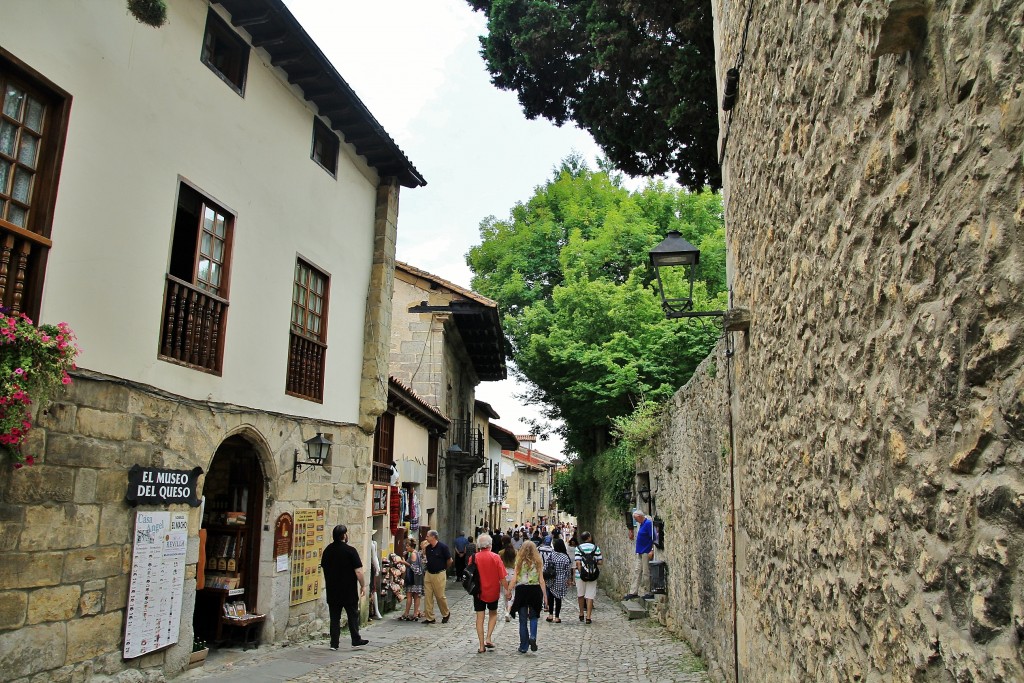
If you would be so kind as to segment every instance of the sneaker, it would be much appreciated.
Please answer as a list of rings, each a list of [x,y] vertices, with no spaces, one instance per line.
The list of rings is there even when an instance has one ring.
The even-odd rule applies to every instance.
[[[336,651],[339,649],[339,646],[335,645],[331,645],[329,650]]]
[[[640,595],[633,593],[628,593],[623,597],[623,601],[625,601],[637,598]]]
[[[655,594],[651,593],[649,593],[642,596],[644,600],[651,600],[655,599]]]
[[[367,644],[370,642],[366,639],[362,639],[360,640],[352,643],[353,648],[354,647],[359,647]]]

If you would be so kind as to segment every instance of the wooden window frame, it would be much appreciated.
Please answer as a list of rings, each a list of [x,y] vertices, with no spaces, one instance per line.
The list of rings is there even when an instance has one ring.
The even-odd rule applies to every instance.
[[[158,350],[158,359],[218,376],[222,374],[223,358],[229,301],[234,232],[237,214],[180,176],[175,204],[176,214],[171,237],[171,253],[169,258],[161,319],[162,326]],[[199,270],[205,211],[207,207],[225,217],[225,234],[220,285],[216,294],[200,285]],[[180,220],[183,194],[197,202],[196,221],[191,232],[178,233],[179,228],[184,230],[188,225]],[[174,273],[182,264],[176,265],[176,258],[188,253],[188,235],[194,236],[195,243],[192,247],[190,282],[181,277],[185,272]]]
[[[318,403],[323,402],[326,367],[328,315],[329,310],[331,277],[328,273],[313,265],[311,261],[297,256],[292,284],[293,293],[289,321],[289,348],[286,369],[285,393],[290,396]],[[323,283],[321,310],[317,316],[320,326],[318,333],[311,332],[306,326],[310,296],[309,278],[300,283],[299,274],[304,270],[312,277],[319,277]],[[303,304],[296,300],[296,293],[301,288],[305,295]],[[296,307],[301,307],[301,324],[295,324]]]
[[[395,414],[387,411],[378,417],[374,434],[372,462],[372,482],[376,484],[390,484],[391,475],[394,458]]]
[[[203,63],[240,96],[244,97],[246,85],[250,50],[248,43],[231,28],[211,7],[208,11],[207,20],[203,35],[200,58]],[[237,60],[237,64],[228,71],[236,71],[237,83],[232,74],[228,74],[213,62],[219,54],[211,54],[210,40],[219,40],[221,46],[226,46],[230,52],[227,57]]]
[[[0,88],[6,89],[7,82],[13,82],[46,105],[28,205],[28,215],[23,227],[0,218],[0,302],[10,310],[25,313],[34,320],[38,319],[44,282],[57,193],[69,123],[72,96],[0,46]],[[17,153],[5,159],[16,163]],[[0,120],[7,120],[1,113]]]
[[[438,452],[440,440],[437,434],[431,433],[428,438],[427,469],[427,488],[432,488],[436,489],[438,486],[439,460],[439,454]]]
[[[311,159],[329,173],[332,177],[336,178],[340,153],[340,140],[333,130],[318,118],[314,116],[311,149]]]

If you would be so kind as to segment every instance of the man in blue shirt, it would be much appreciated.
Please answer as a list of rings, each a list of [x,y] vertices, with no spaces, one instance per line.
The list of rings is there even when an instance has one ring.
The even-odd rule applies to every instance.
[[[453,544],[455,552],[454,561],[455,581],[461,581],[463,577],[467,561],[466,552],[467,554],[468,539],[461,530],[457,532],[457,536],[454,540]]]
[[[630,592],[622,599],[627,600],[637,598],[642,587],[650,587],[649,562],[654,556],[654,537],[652,520],[642,511],[636,508],[633,512],[633,517],[638,526],[635,539],[635,561]],[[653,599],[654,594],[646,590],[643,599]]]

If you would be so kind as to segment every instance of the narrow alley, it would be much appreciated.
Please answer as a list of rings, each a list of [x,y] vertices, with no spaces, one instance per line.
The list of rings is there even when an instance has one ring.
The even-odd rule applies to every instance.
[[[591,625],[578,621],[574,592],[566,598],[561,623],[548,623],[542,616],[538,630],[538,652],[518,653],[518,622],[499,619],[494,636],[495,650],[477,655],[473,601],[458,584],[449,583],[447,593],[451,614],[450,623],[429,625],[397,620],[397,610],[364,627],[361,634],[371,642],[363,648],[350,648],[343,633],[341,650],[329,651],[326,638],[283,647],[271,645],[248,651],[226,649],[212,652],[204,667],[182,673],[174,682],[214,680],[220,683],[250,683],[343,681],[426,680],[519,683],[533,682],[624,683],[705,683],[709,681],[702,662],[683,642],[673,637],[653,619],[628,620],[618,603],[601,592]]]

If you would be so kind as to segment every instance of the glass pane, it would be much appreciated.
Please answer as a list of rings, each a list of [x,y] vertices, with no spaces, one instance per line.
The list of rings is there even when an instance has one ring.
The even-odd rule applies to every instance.
[[[14,150],[16,134],[16,127],[7,121],[0,123],[0,152],[9,156],[14,156]]]
[[[23,134],[20,143],[18,157],[18,161],[27,166],[34,169],[36,165],[36,157],[39,139],[29,134]]]
[[[10,222],[24,229],[27,215],[27,211],[26,211],[20,207],[10,204],[7,220]]]
[[[0,199],[0,218],[5,218],[5,213],[8,202],[2,199]]]
[[[213,232],[213,226],[215,218],[215,214],[213,210],[208,207],[204,207],[204,222],[203,226],[205,231]]]
[[[0,159],[0,193],[8,194],[8,184],[10,176],[11,163],[4,160]]]
[[[299,306],[304,308],[306,306],[307,294],[306,290],[300,288],[297,298],[296,302]]]
[[[219,288],[221,277],[221,269],[219,265],[215,263],[210,263],[210,275],[209,282],[214,286]]]
[[[25,170],[20,168],[15,168],[14,181],[11,196],[17,200],[27,204],[30,198],[32,179],[32,174]]]
[[[200,253],[205,256],[210,256],[211,237],[209,233],[203,232],[202,236],[201,241]]]
[[[201,259],[198,268],[197,279],[201,281],[209,281],[210,261],[207,259]]]
[[[312,303],[311,310],[318,315],[322,312],[322,300],[318,297],[313,299]]]
[[[216,227],[215,232],[216,236],[222,240],[226,238],[226,220],[224,216],[218,214],[216,223]]]
[[[20,121],[21,105],[25,97],[25,92],[13,84],[8,84],[5,95],[3,106],[3,114]]]
[[[212,252],[213,259],[219,262],[223,262],[224,242],[220,240],[216,240],[213,244],[213,254]]]
[[[45,109],[45,104],[29,96],[24,119],[24,124],[33,131],[38,133],[42,132],[42,126],[43,116]]]
[[[306,320],[306,328],[308,331],[313,332],[316,325],[316,321],[315,316],[311,313],[307,313]]]
[[[311,327],[311,332],[319,337],[320,331],[320,322],[319,318],[315,318],[312,322]]]

